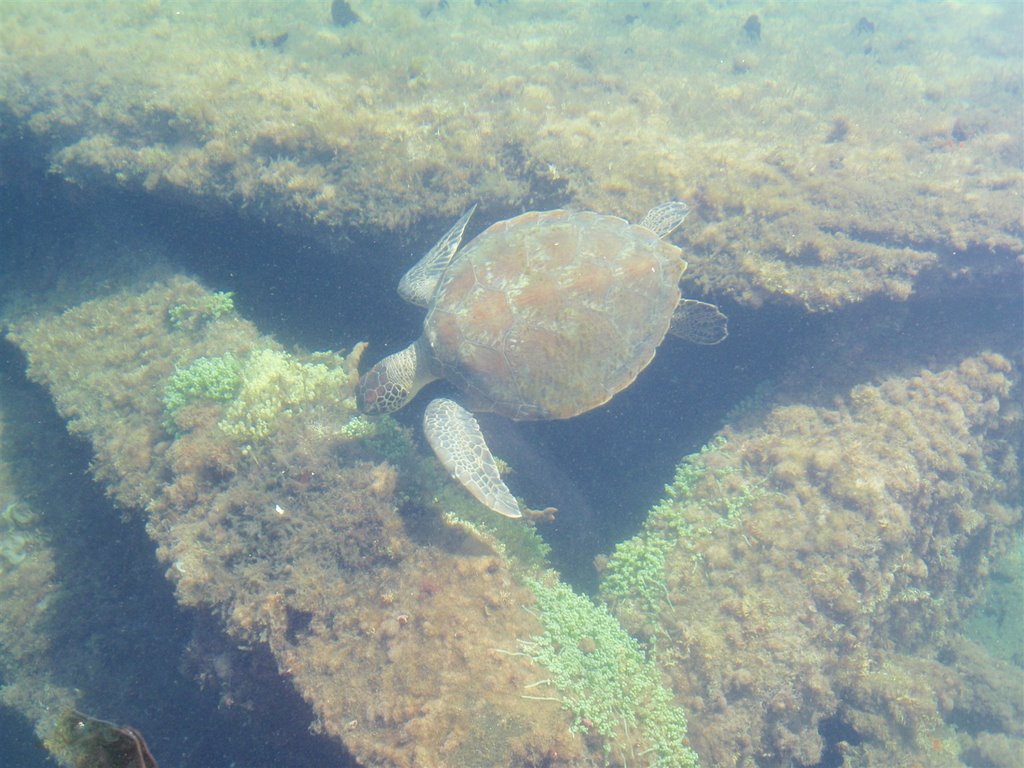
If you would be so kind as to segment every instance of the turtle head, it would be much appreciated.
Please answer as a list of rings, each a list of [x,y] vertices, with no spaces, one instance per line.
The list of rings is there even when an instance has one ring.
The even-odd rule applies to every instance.
[[[421,350],[421,342],[417,342],[404,349],[384,358],[373,366],[359,381],[356,388],[357,406],[363,412],[369,414],[380,414],[394,412],[405,406],[425,384],[436,378],[423,362],[426,357]]]

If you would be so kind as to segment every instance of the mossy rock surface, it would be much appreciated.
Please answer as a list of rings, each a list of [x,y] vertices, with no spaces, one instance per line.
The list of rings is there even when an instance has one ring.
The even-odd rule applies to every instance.
[[[850,750],[865,765],[970,766],[996,742],[1021,749],[1020,700],[1024,671],[975,646],[965,634],[997,557],[1017,540],[1024,516],[1020,501],[1018,372],[1007,357],[982,351],[942,368],[855,386],[828,406],[763,404],[758,416],[744,415],[742,428],[727,428],[723,437],[681,464],[664,500],[653,508],[640,535],[619,545],[606,566],[602,595],[628,631],[657,647],[657,659],[690,716],[693,745],[708,765],[741,764],[770,756],[770,765],[821,762],[830,728],[840,722],[852,732]],[[986,723],[979,735],[966,736],[957,726],[965,717]]]
[[[214,199],[293,226],[398,230],[455,215],[473,202],[500,213],[568,206],[637,219],[659,200],[687,199],[696,211],[680,239],[691,265],[689,276],[705,293],[753,306],[779,302],[822,311],[878,295],[902,300],[916,290],[955,292],[958,278],[1019,277],[1015,260],[1024,250],[1018,218],[1023,159],[1019,119],[1021,9],[1013,2],[979,13],[971,3],[922,16],[922,7],[866,4],[844,14],[832,6],[781,5],[760,19],[756,39],[744,25],[750,13],[727,6],[664,3],[623,8],[618,4],[444,3],[351,2],[360,22],[336,27],[322,4],[249,3],[243,15],[234,4],[111,2],[99,13],[85,3],[8,3],[0,40],[7,64],[0,76],[0,106],[18,129],[36,138],[57,173],[81,182],[101,181],[186,199]]]

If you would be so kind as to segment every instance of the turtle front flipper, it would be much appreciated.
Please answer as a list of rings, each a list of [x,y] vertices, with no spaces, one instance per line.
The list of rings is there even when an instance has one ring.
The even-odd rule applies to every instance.
[[[452,476],[456,479],[479,501],[493,511],[511,518],[518,518],[522,516],[518,503],[502,480],[494,459],[472,414],[451,400],[441,398],[434,400],[427,406],[424,417],[424,432],[437,457]]]
[[[660,239],[664,239],[682,224],[691,209],[684,201],[671,201],[659,205],[649,211],[639,225],[650,230]]]
[[[677,306],[672,317],[669,332],[675,336],[694,343],[712,345],[723,341],[728,335],[727,323],[728,319],[716,305],[696,300],[682,299]]]
[[[458,248],[465,229],[476,207],[475,203],[463,215],[420,261],[415,264],[400,280],[398,291],[401,297],[412,304],[423,307],[430,306],[437,284]]]

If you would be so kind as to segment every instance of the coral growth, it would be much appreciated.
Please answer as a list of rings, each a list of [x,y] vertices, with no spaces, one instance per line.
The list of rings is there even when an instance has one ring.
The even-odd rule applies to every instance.
[[[183,303],[172,306],[168,312],[168,317],[173,326],[192,330],[198,324],[211,319],[215,320],[234,310],[233,292],[214,292],[204,297],[201,301],[194,303]]]
[[[834,407],[782,406],[683,464],[666,500],[656,507],[640,535],[618,548],[607,565],[602,594],[630,631],[658,647],[657,662],[670,677],[688,713],[694,747],[709,765],[813,764],[822,760],[826,722],[840,722],[852,733],[843,748],[848,758],[872,765],[962,766],[996,742],[1022,748],[1024,737],[1009,690],[1024,683],[1022,670],[1003,672],[1011,682],[998,688],[983,680],[997,660],[965,645],[960,633],[996,557],[1020,529],[1019,415],[1011,388],[1015,376],[1006,358],[985,352],[944,370],[855,387]],[[969,722],[970,736],[954,732]]]

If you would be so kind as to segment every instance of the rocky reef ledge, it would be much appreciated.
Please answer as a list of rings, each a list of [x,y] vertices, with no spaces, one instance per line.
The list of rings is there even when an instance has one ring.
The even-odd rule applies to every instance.
[[[328,2],[246,4],[188,2],[107,2],[101,14],[87,3],[6,2],[0,40],[0,134],[28,138],[53,171],[84,186],[106,185],[223,206],[291,227],[399,231],[427,220],[449,219],[475,201],[494,213],[568,205],[637,219],[657,201],[682,198],[694,206],[684,237],[693,275],[705,292],[750,306],[775,303],[829,310],[875,296],[901,299],[938,282],[1012,275],[1024,250],[1021,228],[1020,7],[1009,4],[945,6],[936,11],[901,5],[779,5],[753,27],[744,8],[715,4],[557,4],[542,10],[535,3],[350,1],[357,23],[332,25]]]
[[[88,439],[94,451],[93,474],[128,514],[142,515],[180,604],[215,618],[233,640],[194,654],[212,660],[201,676],[222,686],[225,704],[245,698],[259,708],[258,676],[226,675],[225,670],[249,668],[246,657],[268,651],[279,675],[292,682],[314,711],[311,729],[342,742],[361,765],[574,766],[635,764],[635,754],[665,768],[690,768],[697,760],[686,744],[686,720],[656,668],[610,614],[561,584],[544,563],[545,547],[529,526],[481,517],[473,501],[438,471],[433,461],[418,458],[408,433],[386,418],[372,423],[355,413],[353,390],[361,344],[346,355],[291,355],[232,310],[230,295],[211,293],[189,278],[171,277],[15,323],[8,336],[28,356],[30,377],[47,388],[72,432]]]

